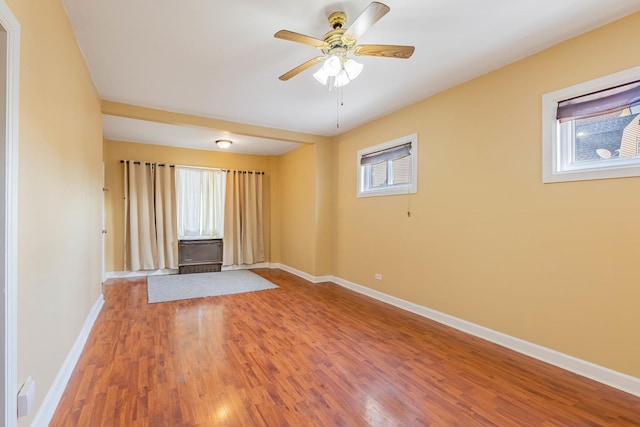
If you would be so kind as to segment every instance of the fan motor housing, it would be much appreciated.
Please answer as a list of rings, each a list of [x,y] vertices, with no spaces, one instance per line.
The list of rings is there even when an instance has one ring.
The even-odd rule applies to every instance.
[[[330,26],[334,29],[342,28],[344,25],[346,21],[346,14],[343,12],[339,11],[337,12],[333,12],[328,18]]]
[[[325,55],[338,54],[345,54],[353,50],[355,44],[355,40],[351,41],[348,41],[343,38],[343,34],[347,31],[343,27],[346,21],[346,14],[341,11],[333,12],[328,18],[329,24],[333,29],[325,34],[323,37],[323,41],[325,42],[325,46],[321,49]]]
[[[346,43],[342,36],[346,30],[343,29],[336,29],[330,31],[323,36],[323,40],[325,43],[325,47],[322,48],[323,53],[327,54],[334,53],[338,53],[342,51],[346,52],[353,48],[355,43]]]

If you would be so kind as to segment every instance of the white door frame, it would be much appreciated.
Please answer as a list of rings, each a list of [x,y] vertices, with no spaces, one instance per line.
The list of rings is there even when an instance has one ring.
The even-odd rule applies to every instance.
[[[5,220],[0,223],[5,238],[4,245],[0,246],[0,269],[4,317],[0,326],[4,329],[4,339],[2,343],[2,359],[4,382],[2,386],[2,406],[0,410],[0,423],[8,427],[17,426],[17,262],[18,148],[18,125],[20,25],[4,0],[0,0],[0,24],[6,33],[6,100],[0,100],[0,102],[6,102],[6,115],[0,119],[5,121],[5,135],[0,147],[0,172],[3,176],[0,203],[0,216]]]
[[[106,280],[106,273],[105,269],[106,263],[106,254],[105,243],[107,230],[106,229],[106,213],[105,209],[106,203],[105,204],[106,191],[108,191],[105,187],[106,178],[105,173],[105,163],[103,160],[102,165],[102,210],[101,208],[102,214],[101,245],[102,254],[101,255],[102,260],[101,281],[103,284]]]

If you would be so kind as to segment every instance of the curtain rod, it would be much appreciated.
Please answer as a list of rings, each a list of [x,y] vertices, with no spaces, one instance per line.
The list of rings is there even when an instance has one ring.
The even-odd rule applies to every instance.
[[[149,165],[153,163],[151,162],[132,161],[126,160],[120,160],[120,163],[131,162],[135,164],[140,164],[145,163],[143,164]],[[162,163],[158,163],[157,166],[167,166],[166,164]],[[170,167],[175,167],[175,165],[171,164],[167,165]]]
[[[199,166],[181,165],[176,165],[176,166],[185,168],[198,169],[209,170],[226,171],[225,169],[219,168],[203,167]]]
[[[228,173],[234,172],[232,173],[250,174],[263,175],[266,173],[262,171],[242,171],[230,170],[226,170],[227,174]]]
[[[197,166],[179,165],[175,165],[175,166],[194,169],[215,170],[216,170],[229,173],[230,172],[246,173],[253,174],[253,173],[258,174],[265,174],[265,172],[261,171],[238,171],[229,169],[219,168],[203,167]]]
[[[196,169],[213,170],[218,170],[224,172],[230,173],[230,172],[247,174],[256,174],[263,175],[266,173],[262,171],[239,171],[220,168],[201,167],[197,166],[178,165],[170,164],[169,167],[176,167],[176,166],[180,167]],[[120,160],[120,163],[131,162],[135,164],[139,164],[143,163],[147,165],[153,164],[150,162],[130,161],[128,160]],[[167,166],[164,164],[156,164],[159,166]]]

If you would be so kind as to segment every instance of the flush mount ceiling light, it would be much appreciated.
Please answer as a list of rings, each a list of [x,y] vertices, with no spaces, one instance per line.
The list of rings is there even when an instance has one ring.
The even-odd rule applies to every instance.
[[[221,140],[216,140],[215,142],[219,148],[223,149],[227,149],[228,148],[232,145],[232,141],[231,140],[223,139],[219,139]]]
[[[332,87],[342,87],[358,76],[362,70],[363,65],[348,57],[349,53],[359,56],[372,56],[408,59],[416,49],[412,46],[388,45],[357,45],[357,39],[361,36],[390,10],[388,6],[374,1],[358,16],[348,29],[342,28],[346,21],[346,14],[342,12],[333,12],[328,19],[332,30],[328,32],[320,39],[285,30],[278,31],[273,37],[313,46],[321,50],[323,55],[312,59],[296,67],[279,77],[280,80],[286,81],[318,63],[322,63],[321,67],[313,76],[323,84]]]

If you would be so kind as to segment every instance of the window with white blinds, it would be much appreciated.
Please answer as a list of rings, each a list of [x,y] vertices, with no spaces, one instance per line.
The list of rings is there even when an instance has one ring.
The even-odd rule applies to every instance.
[[[394,140],[360,150],[357,155],[358,177],[358,185],[357,196],[360,197],[417,193],[417,133]]]

